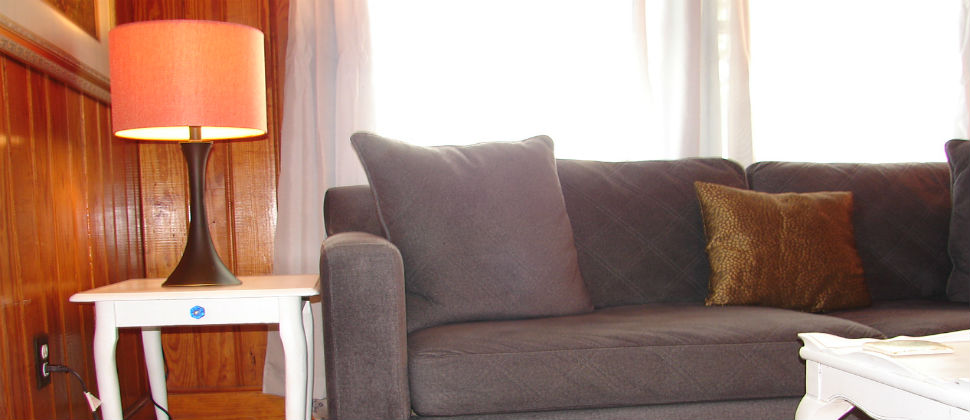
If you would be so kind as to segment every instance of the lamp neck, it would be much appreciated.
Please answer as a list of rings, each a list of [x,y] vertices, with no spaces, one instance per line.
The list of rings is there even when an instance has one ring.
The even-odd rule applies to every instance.
[[[202,140],[201,131],[201,126],[189,126],[189,141],[198,141]]]

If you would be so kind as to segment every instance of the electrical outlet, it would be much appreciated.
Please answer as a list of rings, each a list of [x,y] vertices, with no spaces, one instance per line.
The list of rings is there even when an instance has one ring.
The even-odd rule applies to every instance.
[[[40,334],[34,337],[35,374],[37,381],[37,388],[40,389],[50,384],[51,380],[50,374],[47,370],[47,366],[49,365],[50,351],[48,343],[48,336],[45,334]]]

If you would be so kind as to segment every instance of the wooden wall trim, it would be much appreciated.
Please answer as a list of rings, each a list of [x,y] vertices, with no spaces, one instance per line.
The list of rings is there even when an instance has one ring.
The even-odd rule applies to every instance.
[[[42,39],[4,15],[0,15],[0,51],[25,63],[40,70],[46,74],[105,103],[110,103],[109,80],[90,67],[77,60],[56,46]]]

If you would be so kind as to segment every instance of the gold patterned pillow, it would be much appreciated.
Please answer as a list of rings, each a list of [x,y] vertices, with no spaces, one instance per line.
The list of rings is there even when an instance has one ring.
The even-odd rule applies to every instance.
[[[706,305],[759,305],[818,312],[869,306],[870,297],[865,281],[861,262],[856,249],[851,218],[853,205],[852,192],[826,192],[769,194],[695,181],[707,238],[707,251],[712,269]]]

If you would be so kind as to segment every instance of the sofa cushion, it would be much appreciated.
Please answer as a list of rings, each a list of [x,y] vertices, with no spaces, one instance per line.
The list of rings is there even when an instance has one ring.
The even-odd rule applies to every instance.
[[[703,182],[695,182],[707,239],[707,251],[711,265],[710,293],[705,302],[709,305],[761,305],[818,312],[868,306],[870,299],[854,240],[851,219],[853,203],[851,192],[786,193],[772,194],[739,189]]]
[[[962,302],[970,302],[970,142],[963,140],[952,140],[946,143],[946,152],[951,174],[952,210],[950,223],[948,249],[953,265],[947,284],[946,293],[950,300]]]
[[[868,308],[836,312],[829,315],[858,322],[872,327],[880,331],[888,338],[904,335],[911,336],[921,336],[970,329],[970,307],[965,303],[938,300],[915,299],[909,300],[874,302],[872,306]]]
[[[663,161],[609,162],[559,160],[558,167],[566,206],[573,229],[581,271],[595,306],[602,307],[659,302],[704,302],[710,270],[704,247],[705,239],[693,183],[697,180],[744,188],[745,184],[743,169],[736,163],[728,160],[704,158]]]
[[[440,326],[412,333],[408,339],[410,384],[412,407],[421,416],[592,408],[690,402],[803,396],[805,367],[797,355],[801,344],[796,333],[805,331],[826,332],[852,338],[880,336],[878,330],[843,319],[776,308],[736,306],[710,307],[697,303],[611,307],[582,315],[514,321],[469,323]]]
[[[590,311],[592,307],[578,267],[572,233],[557,174],[551,138],[541,136],[514,143],[493,143],[464,146],[420,147],[366,133],[356,133],[351,139],[367,174],[374,196],[383,229],[388,239],[399,248],[404,262],[408,331],[458,321],[506,319],[571,314]]]
[[[872,300],[885,300],[940,296],[944,294],[946,280],[951,270],[947,250],[950,210],[949,169],[945,163],[912,163],[884,164],[761,162],[752,165],[747,169],[748,179],[751,189],[769,193],[827,191],[852,191],[854,198],[853,220],[856,244]]]

